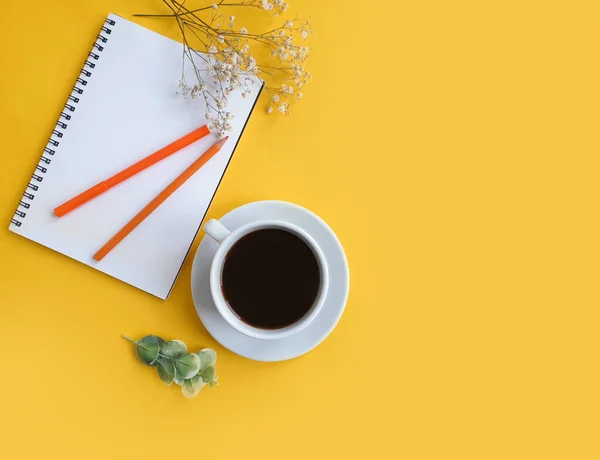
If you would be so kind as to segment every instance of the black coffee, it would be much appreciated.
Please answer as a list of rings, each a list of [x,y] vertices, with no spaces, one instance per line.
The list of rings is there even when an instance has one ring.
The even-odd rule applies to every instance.
[[[292,233],[279,229],[261,229],[248,234],[239,239],[229,251],[224,262],[221,281],[223,294],[230,307],[241,320],[255,327],[266,329],[278,329],[292,324],[303,318],[313,305],[320,289],[320,269],[316,256],[304,240]]]

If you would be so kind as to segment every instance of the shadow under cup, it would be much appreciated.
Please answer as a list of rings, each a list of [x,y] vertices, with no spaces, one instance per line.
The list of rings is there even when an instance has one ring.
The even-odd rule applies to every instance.
[[[258,339],[275,339],[290,335],[304,328],[316,317],[323,305],[328,285],[328,271],[323,253],[312,237],[300,228],[286,222],[272,221],[256,222],[230,232],[217,221],[212,220],[205,226],[206,232],[221,244],[211,266],[211,291],[218,311],[231,326],[243,334]]]

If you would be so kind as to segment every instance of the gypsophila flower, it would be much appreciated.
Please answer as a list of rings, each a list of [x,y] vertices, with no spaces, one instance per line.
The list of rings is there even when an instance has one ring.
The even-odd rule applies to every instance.
[[[271,94],[266,107],[267,113],[279,112],[288,115],[292,105],[303,97],[302,89],[313,76],[303,67],[311,48],[298,45],[314,33],[309,22],[301,18],[282,21],[267,32],[249,34],[246,27],[235,28],[235,16],[220,15],[202,8],[193,10],[180,1],[162,0],[172,8],[174,18],[183,34],[184,50],[184,71],[176,93],[191,99],[200,99],[205,102],[207,123],[213,132],[223,135],[232,127],[233,112],[227,110],[227,103],[230,96],[238,93],[244,98],[248,98],[256,84],[256,76],[265,80],[272,79],[273,83],[266,82],[266,88]],[[276,16],[287,11],[288,3],[283,0],[246,0],[233,4],[217,0],[208,7],[212,11],[230,6],[248,7],[256,11],[257,7]],[[194,75],[194,82],[186,83],[185,76]],[[193,74],[185,69],[186,64],[193,66]],[[226,21],[223,29],[221,22]]]
[[[285,114],[289,113],[289,105],[287,102],[283,102],[278,108],[278,109],[280,113]]]

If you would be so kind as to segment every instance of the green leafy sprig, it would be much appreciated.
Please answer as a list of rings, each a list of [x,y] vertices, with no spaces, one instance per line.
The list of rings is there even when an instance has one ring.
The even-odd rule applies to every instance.
[[[148,335],[137,341],[123,335],[125,339],[136,345],[136,354],[140,361],[147,366],[156,367],[160,378],[168,387],[174,382],[181,386],[184,397],[193,398],[208,384],[211,388],[218,384],[215,366],[217,358],[216,352],[209,348],[203,349],[196,353],[189,353],[186,344],[179,340],[171,340],[166,342],[160,337],[153,335]]]

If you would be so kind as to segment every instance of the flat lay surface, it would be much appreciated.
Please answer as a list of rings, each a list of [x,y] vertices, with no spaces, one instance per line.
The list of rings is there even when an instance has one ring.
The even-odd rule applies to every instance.
[[[305,43],[313,49],[307,62],[314,77],[288,117],[266,113],[260,100],[250,119],[206,217],[218,219],[242,205],[267,199],[295,203],[318,215],[337,235],[347,257],[350,285],[348,301],[337,325],[319,346],[293,360],[263,363],[236,355],[214,339],[198,317],[191,288],[193,259],[204,233],[200,231],[170,296],[166,302],[8,231],[9,222],[106,15],[115,13],[177,40],[178,28],[172,20],[133,18],[134,13],[166,13],[159,0],[5,1],[0,6],[1,101],[0,236],[0,333],[3,345],[0,377],[0,457],[10,459],[164,459],[168,458],[257,459],[401,458],[410,459],[597,459],[600,404],[598,358],[600,223],[598,216],[600,127],[600,4],[591,0],[367,2],[299,0],[291,2],[288,16],[310,16],[315,33]],[[218,353],[219,388],[205,389],[193,400],[184,399],[179,388],[166,387],[149,368],[140,364],[122,333],[137,339],[147,334],[185,341],[192,351],[210,347]],[[236,17],[236,26],[266,30],[273,16],[257,14]],[[262,352],[242,345],[239,354]]]

